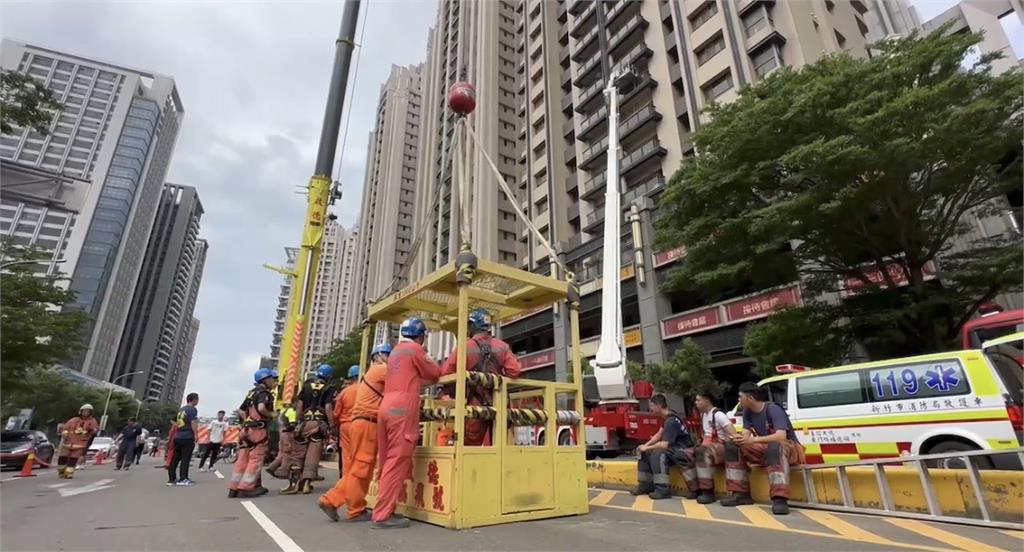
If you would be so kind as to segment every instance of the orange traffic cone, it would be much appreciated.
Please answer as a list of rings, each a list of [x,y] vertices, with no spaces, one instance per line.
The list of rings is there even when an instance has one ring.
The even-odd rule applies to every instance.
[[[14,477],[32,477],[37,475],[32,472],[35,461],[35,456],[34,452],[30,452],[25,461],[22,468],[20,473]]]
[[[105,451],[101,450],[97,453],[95,460],[94,465],[102,465],[104,461],[104,452]]]

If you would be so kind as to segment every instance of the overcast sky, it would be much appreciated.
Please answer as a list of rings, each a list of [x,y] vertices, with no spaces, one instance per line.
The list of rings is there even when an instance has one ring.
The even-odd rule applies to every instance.
[[[186,111],[168,181],[197,187],[205,209],[200,232],[211,244],[196,313],[202,324],[186,390],[199,392],[201,416],[239,405],[261,355],[268,354],[280,277],[261,267],[262,263],[281,264],[284,247],[298,243],[305,202],[295,187],[306,184],[313,168],[341,11],[341,2],[220,2],[209,0],[185,2],[109,2],[77,0],[61,2],[0,0],[0,36],[174,76]],[[408,65],[424,60],[428,27],[436,20],[435,0],[365,0],[361,19],[366,26],[356,83],[349,89],[352,116],[340,172],[334,176],[343,182],[345,197],[333,210],[347,228],[357,221],[369,132],[372,128],[380,84],[387,78],[391,64]],[[914,0],[925,21],[954,4],[956,0]]]

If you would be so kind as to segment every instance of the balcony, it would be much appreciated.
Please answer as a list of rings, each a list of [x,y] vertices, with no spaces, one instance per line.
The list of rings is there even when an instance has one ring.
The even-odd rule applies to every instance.
[[[604,224],[604,211],[603,206],[597,208],[594,212],[588,214],[585,221],[584,230],[591,234],[596,231]]]
[[[591,135],[594,130],[601,128],[601,123],[607,120],[608,113],[606,105],[602,107],[582,121],[580,127],[580,132],[578,136],[582,139],[586,139]]]
[[[612,73],[637,64],[641,59],[649,57],[653,55],[653,51],[645,44],[641,43],[636,46],[627,54],[617,62],[613,66],[611,70]]]
[[[745,14],[751,9],[756,6],[763,3],[769,5],[769,7],[775,3],[774,0],[741,0],[737,8],[737,16],[741,17]]]
[[[566,6],[566,2],[558,2],[556,10],[556,16],[560,21],[564,20],[567,10]]]
[[[606,172],[603,172],[583,184],[580,189],[580,199],[591,199],[599,191],[603,191],[606,186]]]
[[[577,157],[575,145],[566,148],[566,153],[565,162],[567,166],[575,166]]]
[[[605,24],[608,26],[613,26],[616,20],[628,12],[635,11],[630,8],[638,8],[642,4],[642,0],[619,0],[607,13],[605,20]]]
[[[588,7],[582,12],[582,14],[574,19],[571,26],[571,30],[570,34],[575,38],[579,38],[585,30],[589,28],[590,24],[595,22],[594,14],[595,16],[598,2],[592,1],[587,3]]]
[[[578,178],[577,173],[573,173],[566,179],[566,183],[565,187],[567,192],[571,192],[576,189],[577,189],[578,185]]]
[[[622,159],[620,172],[624,176],[641,165],[645,161],[656,156],[663,156],[668,152],[662,145],[661,147],[659,140],[655,137]]]
[[[655,108],[653,104],[647,104],[639,109],[619,123],[619,129],[620,137],[624,139],[637,130],[641,128],[648,122],[653,120],[657,121],[661,120],[662,116]]]
[[[594,56],[580,67],[576,74],[576,78],[572,81],[575,85],[582,88],[591,83],[592,79],[591,78],[594,74],[594,69],[599,69],[601,58],[598,56]],[[600,75],[598,72],[598,78]]]
[[[572,137],[574,133],[575,129],[574,125],[574,121],[570,117],[563,126],[563,136],[568,139]]]
[[[573,99],[571,93],[566,93],[562,98],[561,103],[561,107],[562,111],[567,113],[571,111],[573,104]]]
[[[566,8],[569,14],[576,15],[586,6],[591,3],[591,0],[566,0]]]
[[[561,65],[567,65],[570,58],[570,54],[568,46],[561,46],[559,50],[559,59]]]
[[[580,211],[578,202],[573,202],[570,206],[568,210],[568,221],[575,221],[580,219]]]
[[[644,196],[648,196],[664,188],[665,180],[663,176],[659,173],[629,190],[623,193],[621,205],[627,206],[638,199]]]
[[[608,49],[610,55],[614,52],[617,47],[625,43],[626,39],[634,32],[638,30],[646,29],[649,23],[639,15],[636,15],[627,22],[624,27],[609,38]]]
[[[604,86],[604,79],[602,78],[592,84],[580,94],[579,102],[577,103],[575,108],[578,113],[584,113],[594,99],[600,97],[602,91]]]
[[[589,48],[596,43],[596,39],[600,28],[595,28],[576,43],[576,47],[572,55],[572,60],[579,62],[580,60],[588,55],[592,55],[596,53]]]
[[[586,149],[581,156],[581,161],[579,166],[589,170],[589,167],[595,162],[601,159],[607,150],[608,142],[608,138],[606,137],[599,142]]]

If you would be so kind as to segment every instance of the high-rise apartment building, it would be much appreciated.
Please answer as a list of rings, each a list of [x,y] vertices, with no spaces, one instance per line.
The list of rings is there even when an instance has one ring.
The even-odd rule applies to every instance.
[[[182,349],[183,354],[179,355],[172,370],[170,380],[171,384],[167,393],[167,401],[172,403],[181,404],[186,392],[186,387],[200,327],[200,323],[199,319],[192,317],[187,337]]]
[[[362,305],[355,303],[356,297],[356,279],[360,258],[358,254],[360,231],[357,226],[345,231],[341,248],[342,249],[339,303],[342,307],[337,310],[337,318],[336,325],[340,337],[345,337],[353,330],[357,328],[364,318],[364,309]]]
[[[293,277],[285,275],[282,279],[279,292],[272,335],[271,352],[269,357],[272,362],[272,367],[276,369],[280,358],[280,353],[283,342],[286,322],[288,314]],[[289,271],[294,270],[299,248],[285,247],[286,261],[282,268]]]
[[[417,196],[414,228],[427,227],[425,237],[413,263],[413,279],[426,274],[454,259],[459,249],[458,211],[459,206],[457,188],[453,186],[451,154],[456,116],[447,106],[448,89],[454,83],[465,79],[476,86],[477,107],[467,121],[480,141],[480,146],[494,161],[507,184],[512,188],[518,180],[518,95],[517,90],[518,6],[522,0],[441,0],[435,26],[429,34],[426,61],[422,75],[422,122],[420,130],[418,169],[415,188]],[[480,258],[516,265],[524,249],[517,241],[520,226],[511,204],[501,191],[492,170],[474,146],[469,169],[471,180],[471,210],[466,213],[470,227],[473,250]]]
[[[178,402],[190,364],[195,340],[194,332],[198,330],[193,314],[198,297],[208,246],[207,242],[198,236],[203,209],[196,188],[168,183],[163,188],[138,281],[135,285],[128,318],[116,357],[112,379],[138,371],[143,373],[124,377],[119,383],[136,391],[136,395],[146,400]]]
[[[67,248],[81,251],[73,266],[66,262],[60,269],[72,276],[69,288],[77,293],[76,302],[68,308],[86,311],[91,317],[84,333],[85,348],[69,362],[72,367],[98,379],[109,380],[126,321],[157,206],[184,111],[172,77],[4,39],[0,60],[0,68],[29,74],[55,93],[65,108],[51,125],[51,133],[45,136],[29,129],[16,129],[12,135],[0,137],[0,159],[85,180],[97,188],[95,208],[80,215]]]
[[[920,28],[921,23],[916,9],[905,0],[865,0],[865,4],[868,8],[865,19],[869,29],[868,39],[871,43],[887,38],[906,36],[914,30]]]
[[[345,231],[335,220],[328,220],[324,226],[324,234],[321,246],[318,275],[314,291],[313,304],[308,323],[307,340],[304,354],[303,371],[315,369],[314,363],[330,350],[331,346],[336,340],[345,337],[338,323],[337,310],[343,306],[341,300]]]
[[[416,171],[421,120],[420,66],[407,67],[392,66],[390,77],[381,87],[375,126],[369,137],[369,148],[358,229],[359,241],[353,258],[355,274],[352,284],[352,306],[358,310],[364,309],[367,302],[404,286],[409,281],[408,266],[412,244],[414,240],[413,223],[416,194]]]

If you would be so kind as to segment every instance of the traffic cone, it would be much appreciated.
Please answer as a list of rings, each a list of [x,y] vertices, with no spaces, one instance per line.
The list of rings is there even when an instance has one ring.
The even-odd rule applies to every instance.
[[[104,452],[105,451],[101,450],[97,453],[94,463],[94,465],[103,465],[104,461]]]
[[[21,472],[14,477],[33,477],[37,475],[32,472],[35,461],[35,456],[34,452],[30,452],[25,461],[21,470]]]

